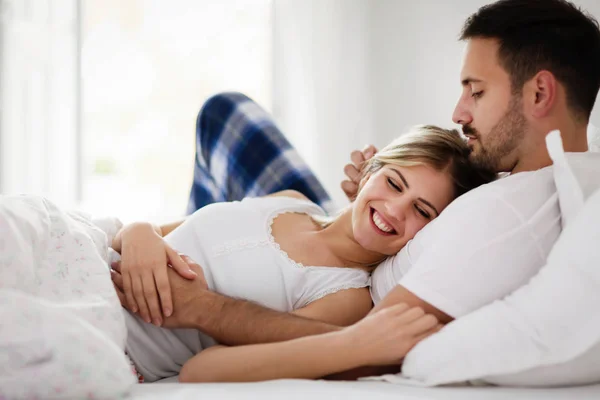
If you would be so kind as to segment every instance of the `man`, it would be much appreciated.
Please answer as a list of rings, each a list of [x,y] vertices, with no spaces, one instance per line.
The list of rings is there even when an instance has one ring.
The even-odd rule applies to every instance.
[[[466,21],[461,37],[467,44],[461,76],[463,91],[453,115],[454,122],[462,125],[472,151],[472,161],[511,175],[468,193],[455,201],[433,222],[426,227],[396,256],[383,263],[374,273],[372,292],[377,310],[401,303],[421,307],[444,322],[448,322],[510,293],[523,284],[538,271],[561,231],[560,218],[550,159],[544,141],[547,133],[557,128],[561,131],[565,152],[587,152],[586,129],[600,84],[600,33],[597,22],[568,2],[561,0],[502,0],[481,8]],[[333,331],[340,328],[328,324],[266,309],[256,304],[229,298],[203,289],[194,281],[185,281],[171,274],[175,307],[174,314],[165,320],[166,326],[196,328],[215,338],[219,342],[232,345],[280,341]],[[345,169],[352,181],[342,184],[348,196],[354,196],[362,157],[357,152],[353,156],[354,165]]]

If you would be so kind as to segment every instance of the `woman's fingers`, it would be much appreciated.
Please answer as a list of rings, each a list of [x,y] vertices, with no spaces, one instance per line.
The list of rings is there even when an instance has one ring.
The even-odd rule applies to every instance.
[[[144,294],[144,288],[140,277],[132,277],[132,283],[131,281],[133,294],[138,307],[138,312],[139,314],[145,322],[149,323],[151,322],[150,315],[146,302]]]
[[[196,271],[195,273],[186,262],[182,259],[181,255],[174,250],[166,246],[166,251],[169,263],[174,270],[181,276],[187,279],[192,280],[197,277]]]
[[[436,317],[430,314],[426,314],[412,321],[406,327],[407,333],[415,336],[419,336],[436,328],[438,324],[438,321]]]
[[[134,296],[133,291],[133,287],[131,278],[129,274],[125,273],[126,274],[122,274],[123,282],[123,290],[126,296],[127,302],[129,305],[129,309],[133,312],[138,312],[139,308]]]
[[[169,280],[167,270],[166,268],[160,268],[156,270],[154,275],[156,286],[160,300],[160,303],[162,307],[162,311],[165,317],[171,316],[173,310],[173,306],[170,283]]]
[[[202,267],[193,260],[188,256],[182,254],[181,256],[182,258],[192,271],[196,274],[198,280],[199,279],[203,284],[205,289],[208,289],[208,285]]]
[[[155,283],[156,276],[156,272],[153,274],[151,270],[145,273],[141,276],[141,280],[144,294],[144,298],[149,311],[149,316],[154,324],[158,326],[162,325],[162,313],[158,297],[157,290],[156,281]],[[158,269],[158,267],[156,271],[160,270]]]
[[[411,307],[413,308],[408,308],[404,311],[400,313],[400,320],[402,323],[409,324],[412,322],[417,320],[425,315],[425,313],[423,309],[419,307]]]

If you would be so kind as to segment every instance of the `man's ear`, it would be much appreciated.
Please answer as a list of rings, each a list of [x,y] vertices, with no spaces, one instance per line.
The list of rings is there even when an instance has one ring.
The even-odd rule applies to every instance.
[[[552,109],[556,101],[557,97],[558,82],[554,74],[546,70],[541,70],[531,79],[525,83],[523,91],[523,96],[525,112],[535,118],[542,118],[547,116]]]

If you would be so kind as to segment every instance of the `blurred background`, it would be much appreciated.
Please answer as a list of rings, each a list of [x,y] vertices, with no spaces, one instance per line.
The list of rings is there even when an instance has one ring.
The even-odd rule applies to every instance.
[[[414,124],[429,123],[452,127],[451,113],[460,92],[459,75],[463,45],[456,40],[464,19],[488,0],[214,0],[0,0],[0,194],[33,193],[47,196],[65,207],[78,208],[96,215],[115,215],[127,222],[142,219],[160,222],[179,217],[185,212],[194,163],[196,115],[205,99],[220,91],[242,91],[273,114],[279,126],[320,178],[336,202],[342,206],[346,200],[339,186],[350,151],[370,143],[382,146]],[[600,0],[575,0],[578,4],[600,19]],[[600,127],[600,110],[596,106],[591,122]]]

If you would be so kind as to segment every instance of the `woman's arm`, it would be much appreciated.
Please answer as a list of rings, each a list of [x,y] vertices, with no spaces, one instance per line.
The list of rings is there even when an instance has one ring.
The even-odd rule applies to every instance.
[[[180,254],[167,243],[162,236],[170,232],[182,223],[180,222],[165,225],[161,227],[141,222],[127,225],[120,230],[113,240],[111,247],[121,254],[120,270],[123,278],[124,291],[129,309],[134,312],[139,312],[140,316],[148,323],[152,322],[157,325],[162,325],[163,316],[170,316],[173,309],[170,286],[167,271],[170,265],[180,275],[187,279],[196,279],[197,275],[190,268],[184,256]]]
[[[201,352],[192,358],[183,366],[179,376],[180,382],[243,382],[290,378],[317,378],[366,365],[398,365],[407,352],[419,341],[438,330],[436,317],[424,314],[423,309],[411,308],[403,304],[391,307],[369,316],[354,325],[337,332],[301,338],[285,342],[231,347],[218,346]]]
[[[117,233],[113,239],[111,246],[112,249],[116,251],[120,254],[122,249],[122,237],[124,232],[128,232],[141,230],[151,230],[155,232],[158,236],[164,237],[182,224],[186,220],[184,219],[178,221],[166,224],[160,226],[147,222],[137,222],[123,226]]]

